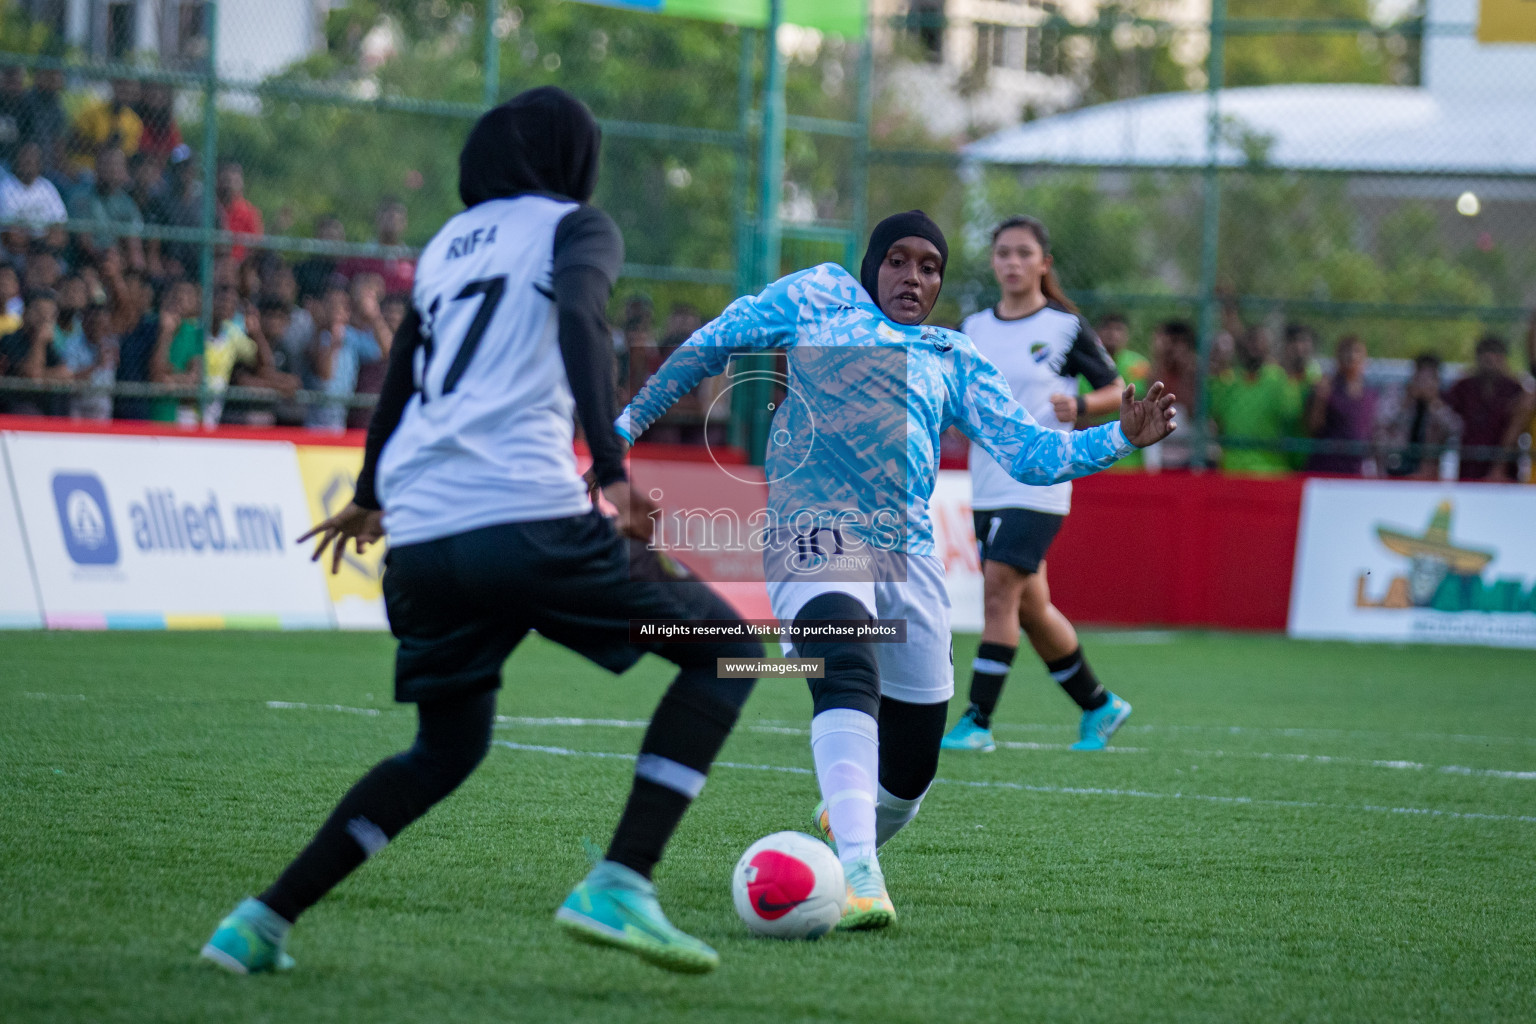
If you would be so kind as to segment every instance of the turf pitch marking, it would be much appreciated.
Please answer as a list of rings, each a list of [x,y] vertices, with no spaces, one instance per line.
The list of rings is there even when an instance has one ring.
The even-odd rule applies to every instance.
[[[1456,765],[1437,766],[1405,760],[1367,759],[1315,754],[1212,750],[1161,750],[1150,748],[1122,747],[1107,747],[1104,752],[1115,754],[1176,754],[1205,758],[1247,758],[1265,760],[1282,760],[1300,763],[1332,764],[1400,770],[1433,771],[1445,774],[1498,778],[1526,781],[1536,781],[1536,771],[1520,771],[1474,768]],[[1010,741],[997,741],[1000,748],[1024,750],[1063,751],[1070,749],[1068,745]]]
[[[1354,805],[1307,801],[1293,801],[1237,796],[1159,792],[1101,787],[1058,787],[1009,782],[952,780],[938,777],[933,784],[973,788],[1011,790],[1047,795],[1100,796],[1166,800],[1186,800],[1230,805],[1333,810],[1473,820],[1506,821],[1536,824],[1536,816],[1453,811],[1433,808],[1393,807],[1366,804]],[[497,739],[495,745],[516,751],[564,756],[635,761],[637,755],[612,752],[587,751],[555,746],[523,744]],[[714,766],[746,770],[813,775],[813,770],[800,767],[717,761]]]
[[[1121,746],[1106,748],[1106,753],[1125,755],[1152,754],[1171,754],[1207,758],[1245,758],[1319,764],[1333,764],[1394,770],[1428,771],[1461,776],[1495,778],[1520,781],[1536,781],[1536,772],[1481,768],[1453,765],[1436,766],[1408,760],[1366,759],[1314,754],[1209,750],[1164,750]],[[536,717],[499,715],[494,719],[499,726],[602,728],[644,729],[649,723],[645,720],[568,717]],[[267,708],[282,710],[326,710],[370,716],[380,715],[379,709],[279,701],[266,701]],[[998,747],[1021,750],[1066,751],[1069,745],[999,740]],[[808,735],[808,729],[764,724],[743,726],[748,732],[790,735]],[[1236,732],[1244,727],[1190,727]],[[565,748],[547,748],[552,754]],[[49,697],[44,694],[27,694],[36,697]],[[1024,725],[1015,728],[1032,728],[1036,726]],[[1047,726],[1058,731],[1061,726]],[[1468,740],[1474,737],[1453,737]],[[1165,726],[1169,730],[1181,727]]]
[[[1435,766],[1407,760],[1367,759],[1314,754],[1212,750],[1160,749],[1117,746],[1106,748],[1105,753],[1126,755],[1153,754],[1171,754],[1208,758],[1244,758],[1291,761],[1299,763],[1335,764],[1396,770],[1433,771],[1448,774],[1497,778],[1524,781],[1536,781],[1536,771],[1518,771],[1467,767],[1458,765]],[[550,726],[585,727],[645,728],[649,722],[638,720],[497,716],[498,726],[546,727]],[[999,740],[998,747],[1009,749],[1043,751],[1067,751],[1068,744],[1058,744]],[[747,732],[807,736],[809,729],[769,725],[746,725],[738,728]],[[1054,730],[1060,731],[1061,726],[1049,726]]]
[[[324,710],[375,717],[381,714],[380,708],[360,708],[334,704],[312,704],[301,702],[267,701],[266,706],[271,709],[286,710]]]

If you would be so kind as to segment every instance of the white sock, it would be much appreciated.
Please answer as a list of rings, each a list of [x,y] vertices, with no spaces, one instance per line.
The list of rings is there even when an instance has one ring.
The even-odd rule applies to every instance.
[[[840,860],[846,865],[857,859],[874,856],[876,847],[875,796],[878,765],[878,729],[876,719],[860,710],[837,708],[817,714],[811,722],[811,744],[820,788],[828,809],[829,823],[835,837]]]
[[[927,791],[912,799],[903,799],[895,796],[886,790],[883,786],[879,786],[875,808],[876,826],[876,847],[882,846],[915,818]]]

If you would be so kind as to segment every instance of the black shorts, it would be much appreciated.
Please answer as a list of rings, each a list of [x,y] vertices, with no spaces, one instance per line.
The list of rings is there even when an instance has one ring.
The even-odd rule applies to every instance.
[[[713,665],[716,657],[760,657],[762,645],[750,642],[633,645],[628,638],[631,618],[740,620],[740,616],[728,603],[678,565],[621,536],[607,519],[595,511],[582,516],[493,526],[422,543],[396,547],[390,550],[382,583],[391,630],[397,639],[395,698],[410,703],[499,688],[502,664],[530,629],[617,673],[627,669],[649,650],[681,665]]]
[[[1009,565],[1029,575],[1037,572],[1066,516],[1021,508],[972,511],[979,558],[982,562],[991,561]]]

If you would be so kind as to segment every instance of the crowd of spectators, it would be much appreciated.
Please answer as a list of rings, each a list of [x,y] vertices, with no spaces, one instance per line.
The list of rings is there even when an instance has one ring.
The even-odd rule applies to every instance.
[[[115,79],[105,95],[87,97],[72,117],[65,114],[63,72],[38,69],[29,84],[23,68],[0,68],[0,376],[42,382],[74,382],[74,390],[0,390],[0,412],[213,424],[233,422],[337,429],[367,421],[349,399],[378,389],[395,327],[402,321],[415,270],[412,259],[312,257],[293,264],[260,243],[265,229],[261,211],[246,197],[243,167],[232,160],[218,164],[214,200],[219,227],[239,237],[214,251],[210,328],[204,332],[199,242],[144,237],[145,224],[191,230],[203,224],[202,164],[182,139],[169,86]],[[407,226],[405,204],[385,197],[376,214],[377,243],[401,245]],[[145,396],[115,384],[155,384],[183,388],[187,397]],[[268,389],[275,394],[262,401],[225,401],[230,385]],[[328,216],[317,227],[321,239],[345,241],[340,220]],[[97,221],[96,230],[67,233],[62,221]],[[296,402],[300,390],[318,394],[316,401]]]
[[[411,258],[309,256],[293,263],[263,244],[264,218],[245,193],[244,169],[235,161],[219,163],[213,199],[219,226],[237,237],[214,251],[210,328],[204,331],[200,242],[144,237],[144,225],[195,230],[203,224],[202,164],[182,139],[169,86],[119,79],[66,114],[61,71],[0,68],[0,376],[74,386],[0,390],[0,412],[180,422],[266,424],[332,430],[365,426],[369,409],[354,396],[378,393],[395,327],[404,319],[415,267]],[[1440,476],[1445,446],[1463,450],[1455,473],[1462,479],[1512,480],[1517,460],[1485,449],[1516,451],[1536,412],[1532,382],[1515,376],[1505,339],[1491,334],[1478,341],[1474,366],[1448,383],[1438,356],[1424,353],[1397,380],[1377,371],[1362,340],[1350,334],[1337,339],[1326,372],[1315,333],[1305,325],[1244,324],[1235,305],[1228,305],[1203,378],[1195,332],[1185,320],[1163,322],[1150,337],[1150,358],[1137,353],[1125,317],[1103,316],[1096,325],[1123,378],[1141,388],[1159,378],[1180,398],[1179,421],[1189,425],[1203,407],[1216,448],[1200,454],[1232,472],[1272,474],[1296,471],[1426,478]],[[675,302],[659,324],[648,296],[628,296],[612,335],[623,402],[705,321],[697,307]],[[721,382],[708,380],[652,429],[650,440],[686,444],[725,443],[730,412],[715,408]],[[1135,460],[1130,468],[1178,468],[1194,460],[1198,433],[1187,429]],[[405,204],[387,197],[377,206],[375,242],[401,247],[408,224]],[[345,242],[341,220],[327,215],[314,226],[317,239]],[[1535,316],[1525,337],[1527,365],[1536,367]],[[231,386],[267,389],[262,398],[226,395]],[[68,233],[62,221],[95,221],[95,229]],[[114,385],[164,385],[159,394]]]
[[[1329,474],[1437,478],[1450,470],[1439,454],[1449,446],[1456,448],[1455,475],[1460,480],[1508,481],[1517,477],[1521,441],[1536,432],[1536,384],[1513,371],[1508,340],[1497,334],[1485,334],[1475,345],[1475,361],[1448,383],[1440,357],[1432,353],[1419,354],[1405,380],[1374,372],[1367,347],[1357,335],[1346,334],[1336,339],[1331,367],[1326,372],[1315,354],[1317,336],[1306,325],[1286,325],[1278,353],[1264,324],[1245,325],[1229,310],[1225,329],[1213,347],[1207,408],[1220,448],[1219,465],[1229,471],[1272,475],[1297,470]],[[1533,314],[1525,335],[1526,365],[1536,373],[1536,318]],[[1179,326],[1190,342],[1180,346],[1180,366],[1187,366],[1193,352],[1192,335]]]

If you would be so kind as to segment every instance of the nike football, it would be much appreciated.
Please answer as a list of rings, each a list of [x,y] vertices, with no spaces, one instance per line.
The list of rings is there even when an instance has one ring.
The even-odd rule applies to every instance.
[[[800,832],[784,831],[764,837],[750,846],[736,865],[733,876],[733,894],[736,911],[752,932],[781,939],[817,939],[831,930],[840,920],[846,904],[846,886],[842,866],[827,844]]]

